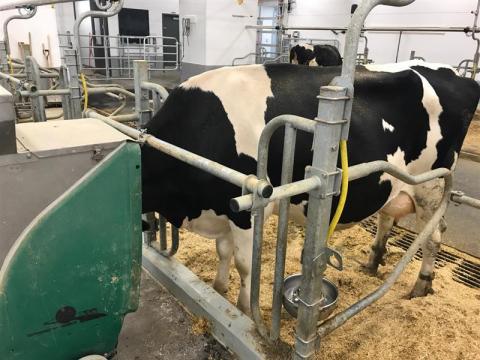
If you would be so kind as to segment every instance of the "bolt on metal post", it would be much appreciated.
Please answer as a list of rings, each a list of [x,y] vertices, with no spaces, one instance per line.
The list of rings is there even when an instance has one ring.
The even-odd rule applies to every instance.
[[[40,89],[41,83],[40,74],[40,70],[38,64],[32,56],[27,56],[25,59],[25,68],[26,72],[27,80],[30,84],[35,84],[38,92]],[[45,110],[45,98],[42,96],[32,96],[30,99],[32,106],[32,110],[33,120],[36,122],[42,122],[47,120]]]
[[[68,78],[68,82],[70,93],[70,104],[71,114],[72,118],[82,118],[82,107],[81,102],[82,98],[81,94],[79,77],[78,75],[77,58],[76,51],[72,49],[65,49],[65,64],[67,68]]]
[[[308,218],[303,255],[302,274],[302,283],[300,289],[296,334],[294,359],[311,359],[315,352],[317,343],[317,323],[319,315],[319,308],[323,299],[323,274],[327,266],[327,251],[326,246],[332,201],[332,197],[336,191],[335,186],[336,178],[339,174],[337,167],[338,149],[342,128],[346,121],[343,119],[347,89],[336,86],[323,86],[320,90],[318,116],[314,134],[312,167],[307,169],[307,177],[314,176],[321,178],[322,184],[320,190],[314,190],[309,193]]]

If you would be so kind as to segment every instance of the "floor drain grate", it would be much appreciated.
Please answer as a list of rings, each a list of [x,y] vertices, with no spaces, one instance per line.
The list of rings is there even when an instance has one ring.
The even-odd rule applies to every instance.
[[[447,250],[443,249],[438,254],[435,265],[436,268],[441,268],[448,264],[452,264],[456,265],[452,271],[452,278],[456,281],[472,288],[480,289],[480,259],[478,263],[463,258]],[[402,249],[407,250],[416,237],[417,234],[407,229],[395,226],[391,229],[390,238],[395,238],[388,243]],[[375,236],[377,227],[375,217],[370,217],[362,222],[361,225],[365,230]],[[421,249],[415,254],[414,259],[418,260],[422,260],[422,253]]]

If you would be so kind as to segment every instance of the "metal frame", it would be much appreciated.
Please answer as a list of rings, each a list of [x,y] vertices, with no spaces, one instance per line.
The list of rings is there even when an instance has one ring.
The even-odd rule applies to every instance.
[[[82,70],[82,63],[80,57],[81,56],[80,51],[80,26],[83,21],[88,17],[94,17],[105,18],[114,16],[118,14],[122,9],[124,4],[124,0],[116,0],[112,0],[112,6],[108,7],[108,11],[88,11],[81,14],[77,18],[74,23],[73,30],[74,34],[73,41],[74,48],[77,52],[77,56],[79,57],[78,65],[80,73]],[[113,7],[113,2],[116,2],[114,9]]]
[[[79,35],[79,39],[88,39],[90,43],[86,46],[82,46],[80,41],[80,46],[78,58],[82,63],[82,68],[84,72],[95,73],[99,71],[105,71],[105,77],[96,76],[95,81],[124,80],[134,79],[134,73],[133,64],[135,60],[147,60],[149,65],[149,75],[156,72],[173,71],[178,70],[180,66],[179,44],[176,38],[157,36],[144,36],[106,35]],[[64,59],[64,53],[66,49],[73,49],[74,46],[71,41],[72,36],[69,32],[65,34],[58,34],[62,56],[62,62]],[[85,50],[89,51],[97,48],[109,48],[110,52],[105,51],[103,56],[84,56]],[[100,67],[95,64],[95,60],[105,60],[105,67]],[[164,40],[174,41],[174,44],[168,45],[163,44]],[[164,55],[174,56],[173,60],[165,60]],[[98,41],[103,45],[96,45]]]
[[[355,13],[347,37],[342,75],[334,79],[331,85],[322,87],[320,91],[319,111],[316,119],[312,120],[290,115],[282,115],[270,121],[263,130],[258,147],[258,163],[257,176],[243,174],[139,131],[118,123],[89,110],[85,115],[98,118],[141,143],[152,147],[180,160],[223,179],[243,189],[244,195],[231,200],[231,208],[236,211],[251,210],[254,218],[254,235],[251,283],[251,304],[252,316],[258,331],[266,339],[277,340],[279,332],[282,288],[285,263],[285,252],[288,217],[289,198],[294,195],[309,192],[309,208],[302,269],[303,275],[296,330],[295,359],[311,359],[320,343],[320,339],[379,298],[391,287],[422,243],[430,236],[445,210],[451,192],[451,174],[449,169],[438,169],[414,176],[381,160],[350,167],[351,181],[378,171],[386,172],[410,184],[418,184],[442,176],[445,180],[445,194],[440,207],[384,284],[374,292],[342,312],[333,317],[317,329],[318,307],[323,296],[321,285],[316,279],[321,278],[328,264],[329,249],[325,247],[332,196],[338,192],[340,172],[336,167],[339,140],[347,138],[353,98],[353,84],[357,48],[362,25],[364,20],[373,7],[380,4],[403,6],[410,4],[414,0],[370,0],[363,3]],[[264,207],[273,200],[280,200],[280,207],[274,283],[271,332],[264,324],[259,305],[261,258],[263,235]],[[296,129],[314,133],[313,158],[312,166],[307,168],[305,179],[291,183]],[[281,126],[286,126],[282,175],[282,184],[274,189],[267,181],[268,146],[272,133]],[[194,300],[189,297],[191,284],[185,284],[182,274],[176,274],[175,282],[169,281],[166,286],[184,302],[194,307],[204,302],[205,298]],[[158,280],[165,280],[165,271],[176,263],[174,259],[168,260],[157,257],[164,265],[153,266],[151,260],[148,266]],[[237,334],[230,332],[221,336],[223,344],[230,345],[238,342]],[[223,316],[211,310],[207,317],[216,324],[223,321]],[[243,346],[238,353],[246,350]]]
[[[88,109],[83,116],[99,119],[135,140],[238,186],[242,191],[242,195],[232,200],[230,205],[234,211],[251,210],[254,220],[254,233],[250,299],[253,321],[243,315],[224,299],[175,260],[166,258],[178,249],[178,231],[173,233],[172,249],[167,251],[164,219],[160,218],[160,249],[163,257],[151,248],[152,234],[146,238],[144,249],[144,266],[192,311],[209,319],[213,324],[212,333],[224,344],[236,352],[241,358],[260,359],[264,357],[257,345],[261,342],[252,335],[254,325],[264,339],[275,340],[279,338],[281,304],[286,252],[286,241],[290,197],[302,193],[309,193],[309,202],[302,268],[301,298],[299,302],[294,359],[311,359],[319,346],[322,338],[343,324],[350,318],[384,295],[398,278],[420,246],[431,234],[444,213],[449,199],[478,206],[478,202],[459,194],[451,194],[452,181],[450,169],[438,169],[414,176],[384,161],[377,161],[357,165],[349,168],[351,181],[378,171],[386,172],[409,184],[419,184],[442,176],[445,181],[445,191],[440,207],[384,283],[376,290],[345,310],[330,318],[318,327],[319,305],[323,297],[322,283],[316,280],[323,277],[331,250],[326,245],[332,197],[338,193],[341,171],[337,169],[338,143],[348,137],[354,90],[353,85],[358,45],[364,20],[376,5],[406,6],[415,0],[365,0],[356,10],[347,33],[342,74],[334,79],[331,84],[320,89],[318,114],[314,120],[288,115],[282,115],[270,121],[263,130],[258,145],[257,175],[247,175],[168,143],[117,121],[138,121],[142,127],[152,116],[149,97],[150,90],[155,93],[153,100],[154,110],[158,110],[169,94],[160,86],[148,82],[148,62],[134,61],[135,83],[135,95],[117,86],[89,87],[89,93],[120,93],[126,96],[135,96],[136,113],[106,117]],[[269,330],[264,323],[259,304],[262,242],[263,238],[264,206],[275,200],[280,200],[278,235],[273,291],[272,322]],[[22,88],[30,87],[20,93],[33,99],[48,95],[62,95],[69,105],[66,112],[73,116],[78,116],[81,93],[78,77],[75,50],[70,50],[66,68],[60,73],[68,87],[57,90],[39,90],[29,82],[38,80],[38,70],[27,76],[28,82],[23,82],[10,75],[0,73],[0,77],[10,80]],[[297,129],[314,134],[312,166],[307,167],[304,179],[292,183],[293,159]],[[285,134],[281,185],[274,188],[267,180],[268,147],[273,131],[285,126]],[[154,221],[150,213],[146,220]]]
[[[410,184],[417,184],[439,177],[445,178],[445,193],[439,208],[383,285],[375,291],[347,309],[329,319],[317,328],[318,311],[323,295],[322,283],[316,280],[322,277],[328,264],[329,250],[326,244],[332,198],[339,190],[340,171],[336,168],[339,141],[348,137],[354,90],[353,85],[358,44],[365,18],[374,7],[380,4],[404,7],[415,0],[366,0],[357,8],[346,36],[345,55],[341,76],[335,78],[329,86],[320,88],[318,117],[314,120],[288,115],[282,115],[270,121],[263,130],[259,141],[257,176],[248,176],[141,132],[127,127],[90,111],[86,115],[98,118],[140,142],[223,179],[242,188],[245,194],[232,200],[231,207],[236,211],[251,210],[254,220],[254,233],[251,280],[251,297],[250,302],[253,319],[260,334],[267,339],[277,340],[279,333],[281,302],[288,218],[289,197],[308,191],[309,197],[308,217],[302,265],[302,280],[297,321],[294,359],[311,359],[319,345],[321,338],[343,324],[347,320],[384,295],[397,279],[420,246],[431,234],[443,215],[450,197],[452,182],[450,169],[438,169],[414,176],[383,161],[362,164],[352,167],[350,181],[378,171],[386,172]],[[271,332],[268,331],[261,314],[259,303],[261,264],[261,255],[263,236],[264,208],[268,203],[280,199],[280,208],[274,282]],[[305,179],[291,183],[296,129],[314,133],[312,166],[307,167]],[[282,173],[282,184],[273,189],[267,179],[268,147],[272,133],[281,126],[286,126]],[[178,284],[169,284],[168,289],[178,291]],[[160,267],[155,269],[159,278],[163,272]],[[182,294],[182,300],[192,302]],[[228,342],[236,340],[235,336]]]
[[[54,4],[72,2],[75,0],[10,0],[5,4],[1,4],[0,7],[0,11],[18,9],[18,8],[27,7],[33,7]]]

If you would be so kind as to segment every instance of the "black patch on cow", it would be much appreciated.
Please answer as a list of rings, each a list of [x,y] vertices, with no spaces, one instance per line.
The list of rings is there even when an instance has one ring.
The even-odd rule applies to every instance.
[[[417,159],[426,145],[427,132],[429,128],[428,116],[422,104],[423,90],[421,79],[411,69],[397,73],[371,72],[358,66],[355,84],[355,97],[348,145],[350,165],[379,160],[385,160],[399,148],[404,152],[407,164]],[[251,227],[249,212],[233,213],[228,206],[230,199],[241,194],[241,189],[202,171],[185,164],[148,147],[142,147],[143,203],[144,211],[158,211],[176,226],[180,226],[185,217],[192,219],[198,217],[202,210],[213,209],[217,215],[225,215],[243,229]],[[194,89],[177,88],[173,91],[160,111],[147,126],[148,132],[159,138],[247,174],[256,173],[256,160],[244,155],[237,155],[233,128],[219,98],[212,93]],[[415,70],[422,74],[432,85],[439,96],[444,112],[439,119],[443,138],[437,146],[439,156],[433,167],[447,166],[453,160],[453,150],[459,151],[479,96],[478,85],[473,81],[454,76],[447,70],[430,70],[422,67]],[[291,114],[313,119],[317,114],[318,101],[317,96],[321,85],[327,85],[340,71],[340,67],[327,68],[299,66],[287,64],[265,65],[274,97],[268,98],[265,122],[281,114]],[[346,206],[340,223],[358,222],[379,210],[385,203],[391,191],[390,181],[379,183],[381,173],[377,173],[351,182]],[[312,135],[298,131],[293,180],[303,179],[305,166],[312,163]],[[272,137],[269,152],[268,176],[274,185],[279,185],[280,179],[284,131],[280,128]],[[393,133],[383,129],[383,119],[394,127]],[[291,199],[295,203],[308,198],[305,194]],[[239,96],[249,96],[238,89]],[[338,203],[334,197],[333,208]]]
[[[451,168],[455,159],[455,152],[459,154],[470,123],[477,107],[479,92],[478,84],[473,80],[456,76],[454,72],[449,69],[443,68],[436,70],[420,66],[415,66],[414,69],[428,80],[439,97],[440,103],[443,109],[439,119],[442,137],[437,146],[438,157],[431,168]],[[462,92],[457,90],[462,88]]]
[[[247,212],[233,213],[229,207],[229,199],[241,195],[241,189],[214,176],[184,163],[149,147],[144,146],[142,153],[143,212],[157,211],[176,227],[180,227],[185,218],[193,219],[199,217],[202,210],[214,209],[217,215],[226,215],[240,228],[250,228],[250,216]],[[250,157],[243,154],[237,155],[233,127],[229,120],[220,100],[212,93],[196,89],[177,88],[170,95],[161,110],[147,125],[147,131],[160,139],[247,174],[256,174],[256,161]]]
[[[295,58],[299,65],[309,65],[310,61],[315,59],[316,63],[320,66],[337,66],[342,65],[342,60],[339,52],[337,48],[331,45],[314,45],[312,50],[300,45],[295,45],[290,51],[290,64]]]

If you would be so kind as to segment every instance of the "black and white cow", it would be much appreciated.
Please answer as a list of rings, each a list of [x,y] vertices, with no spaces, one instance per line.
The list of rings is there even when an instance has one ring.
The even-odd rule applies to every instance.
[[[337,66],[342,64],[342,59],[338,50],[335,46],[329,45],[321,45],[301,44],[295,46],[291,48],[290,53],[290,63],[295,64],[313,66]]]
[[[337,67],[304,67],[287,64],[271,64],[216,69],[191,78],[173,90],[163,107],[147,126],[148,132],[159,138],[247,174],[256,174],[257,146],[261,132],[267,122],[280,114],[292,114],[313,119],[317,114],[319,87],[329,83],[341,70]],[[449,66],[414,61],[390,65],[358,67],[355,83],[355,95],[349,142],[350,165],[384,159],[414,175],[436,168],[453,168],[479,99],[479,87],[476,82],[457,76]],[[145,146],[142,150],[143,201],[144,211],[158,211],[177,227],[182,226],[206,237],[216,239],[219,262],[214,288],[223,293],[228,288],[229,266],[232,256],[242,281],[237,305],[245,312],[249,312],[250,277],[252,242],[252,220],[249,212],[233,213],[229,207],[229,200],[242,192],[239,188]],[[419,228],[428,221],[437,207],[443,192],[443,180],[435,180],[425,185],[411,186],[381,172],[351,182],[346,205],[340,224],[354,224],[379,211],[379,228],[367,268],[375,273],[385,251],[386,237],[394,222],[408,213],[416,212]],[[412,293],[416,296],[426,295],[431,289],[433,261],[441,241],[441,229],[437,228],[429,243],[424,246],[421,273]],[[305,166],[312,163],[312,134],[298,132],[293,180],[303,179]],[[283,143],[283,129],[273,135],[270,147],[268,175],[273,185],[279,185]],[[302,195],[292,198],[292,216],[304,221],[308,196]],[[270,215],[275,207],[272,203],[266,210],[266,216]]]

